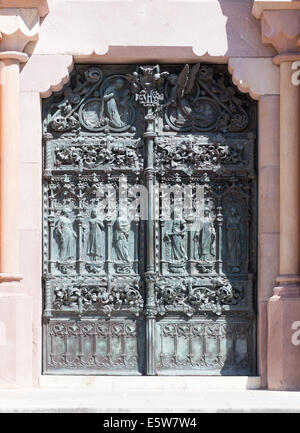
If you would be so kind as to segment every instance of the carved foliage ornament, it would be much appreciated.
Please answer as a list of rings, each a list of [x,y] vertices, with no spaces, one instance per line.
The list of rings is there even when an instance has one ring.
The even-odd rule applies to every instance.
[[[156,292],[158,311],[159,315],[164,315],[168,312],[181,312],[189,316],[201,311],[210,311],[220,316],[224,310],[224,306],[233,305],[238,304],[244,295],[238,287],[234,289],[225,276],[214,276],[201,281],[197,278],[185,277],[187,278],[178,277],[160,278],[156,285]]]
[[[76,167],[80,169],[95,169],[113,165],[117,168],[123,168],[125,167],[138,170],[142,168],[142,140],[125,137],[115,137],[108,135],[106,137],[92,138],[87,138],[84,140],[81,138],[74,138],[71,142],[68,140],[57,140],[53,143],[54,153],[54,168],[72,168]]]
[[[55,310],[68,311],[74,311],[82,314],[91,311],[96,311],[110,316],[112,312],[119,311],[129,311],[138,315],[143,307],[143,299],[140,292],[140,284],[138,280],[130,278],[115,279],[108,284],[102,277],[102,283],[88,284],[73,278],[66,282],[60,281],[54,291],[54,300],[53,305]]]

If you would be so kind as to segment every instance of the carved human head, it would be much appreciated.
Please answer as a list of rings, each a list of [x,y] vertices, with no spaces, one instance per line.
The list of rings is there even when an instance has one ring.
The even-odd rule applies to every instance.
[[[169,81],[171,85],[175,85],[177,82],[177,75],[173,74],[170,74],[168,78],[168,82]]]
[[[64,206],[62,210],[62,214],[64,215],[68,215],[71,214],[72,210],[71,211],[70,207],[66,206]]]
[[[124,80],[119,78],[120,79],[117,79],[114,83],[114,87],[117,89],[121,89],[124,85]]]

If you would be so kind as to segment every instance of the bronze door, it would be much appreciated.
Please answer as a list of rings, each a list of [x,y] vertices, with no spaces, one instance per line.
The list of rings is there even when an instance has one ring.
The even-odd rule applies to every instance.
[[[44,283],[43,346],[43,370],[45,374],[112,375],[188,375],[247,375],[256,373],[256,236],[257,214],[256,175],[256,104],[246,95],[239,92],[233,84],[225,65],[75,65],[69,84],[43,102],[43,148],[44,160],[43,181],[44,247],[43,274]]]

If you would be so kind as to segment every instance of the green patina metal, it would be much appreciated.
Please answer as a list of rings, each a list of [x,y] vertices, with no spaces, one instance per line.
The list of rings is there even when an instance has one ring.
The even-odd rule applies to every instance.
[[[225,65],[76,65],[68,85],[43,102],[43,131],[44,257],[43,264],[44,286],[44,344],[43,369],[45,374],[104,374],[135,375],[178,374],[205,375],[210,374],[241,375],[256,374],[256,254],[257,206],[256,183],[256,103],[233,86]],[[202,191],[199,209],[197,199],[198,191]],[[169,203],[169,215],[165,214],[165,203]],[[142,188],[148,193],[141,199]],[[127,197],[128,188],[135,192]]]

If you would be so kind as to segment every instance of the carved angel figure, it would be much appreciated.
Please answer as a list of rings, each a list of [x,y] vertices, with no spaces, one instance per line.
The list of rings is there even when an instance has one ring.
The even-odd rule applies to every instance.
[[[187,63],[182,70],[179,75],[174,74],[170,74],[167,79],[171,87],[169,91],[169,96],[164,106],[169,108],[167,112],[171,122],[177,126],[184,125],[193,112],[190,96],[194,88],[196,77],[199,71],[200,63],[198,63],[190,68]]]
[[[191,69],[187,63],[179,75],[174,74],[170,74],[167,79],[172,87],[170,92],[170,96],[164,105],[167,106],[167,105],[179,103],[183,105],[183,110],[187,110],[185,114],[190,114],[190,106],[185,97],[187,95],[191,94],[194,86],[196,77],[198,73],[200,67],[200,63],[196,63]]]
[[[190,68],[187,63],[179,75],[171,74],[168,78],[169,84],[166,88],[166,91],[168,98],[165,104],[167,117],[171,123],[171,125],[179,129],[184,128],[188,129],[194,126],[198,128],[211,128],[217,121],[219,113],[219,109],[217,103],[209,97],[199,97],[199,90],[195,87],[196,79],[199,75],[200,63],[197,63]]]

